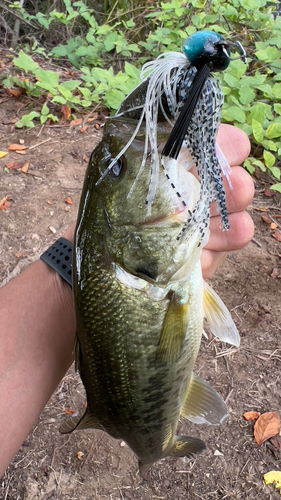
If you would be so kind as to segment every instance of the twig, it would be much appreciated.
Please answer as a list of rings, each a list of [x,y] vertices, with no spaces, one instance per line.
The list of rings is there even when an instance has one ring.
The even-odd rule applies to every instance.
[[[253,237],[251,241],[257,245],[257,246],[261,248],[262,246],[263,245],[254,238]]]
[[[37,133],[37,138],[40,136],[43,130],[45,125],[43,124],[38,134]]]
[[[279,227],[279,223],[275,220],[274,219],[269,213],[268,216],[272,221],[275,225],[276,224],[277,227]]]
[[[5,495],[4,500],[8,499],[7,498],[10,485],[10,484],[9,482],[5,493]]]
[[[71,437],[71,434],[66,441],[60,446],[54,447],[53,454],[52,456],[50,468],[54,467],[53,466],[56,451],[61,449],[70,441]]]
[[[51,137],[37,144],[30,147],[29,146],[29,150],[31,150],[53,139]]]
[[[227,403],[230,398],[232,394],[234,389],[232,388],[228,394],[225,399],[225,403],[227,404]]]

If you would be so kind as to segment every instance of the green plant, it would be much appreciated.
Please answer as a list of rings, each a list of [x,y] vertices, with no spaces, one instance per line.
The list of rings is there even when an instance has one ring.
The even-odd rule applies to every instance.
[[[188,3],[178,0],[153,4],[131,0],[130,5],[123,1],[89,2],[61,0],[57,7],[45,12],[29,13],[14,2],[14,8],[28,23],[35,23],[47,32],[63,33],[62,38],[51,51],[52,57],[65,58],[80,70],[80,80],[60,82],[56,72],[43,70],[32,58],[22,52],[14,61],[16,66],[24,70],[27,76],[31,73],[35,78],[24,79],[14,76],[5,79],[3,84],[20,86],[33,98],[48,92],[50,102],[69,106],[75,109],[80,106],[86,108],[101,101],[109,108],[117,109],[127,93],[131,91],[139,81],[140,68],[145,61],[156,57],[164,51],[180,50],[184,39],[197,30],[210,29],[222,34],[231,41],[239,40],[245,47],[250,57],[248,67],[240,61],[232,61],[227,70],[217,77],[221,79],[225,97],[222,119],[241,128],[249,135],[252,145],[252,155],[245,163],[245,167],[252,173],[256,167],[270,172],[275,179],[280,180],[281,143],[281,62],[280,58],[281,38],[281,18],[273,16],[277,1],[273,0],[270,4],[264,0],[215,0],[211,3],[204,0],[193,0]],[[42,123],[52,117],[46,107],[41,109],[40,119]],[[36,39],[33,43],[34,53],[47,55]],[[281,192],[281,182],[271,187]],[[132,64],[126,62],[129,57]]]

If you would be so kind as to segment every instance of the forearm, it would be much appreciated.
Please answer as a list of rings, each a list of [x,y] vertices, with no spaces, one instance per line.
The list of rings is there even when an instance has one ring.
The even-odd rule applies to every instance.
[[[72,291],[68,284],[64,283],[57,273],[42,261],[38,261],[0,290],[0,392],[1,396],[0,415],[0,477],[16,453],[61,379],[71,364],[74,341],[75,327],[75,318]]]

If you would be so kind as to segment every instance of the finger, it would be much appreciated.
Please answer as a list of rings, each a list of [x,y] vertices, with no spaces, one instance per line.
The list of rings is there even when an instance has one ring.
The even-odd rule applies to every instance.
[[[226,202],[227,210],[229,214],[235,212],[245,210],[251,202],[253,198],[254,194],[254,185],[253,181],[251,177],[246,170],[239,166],[235,166],[231,168],[231,172],[230,181],[231,179],[232,189],[229,185],[226,179],[224,179],[224,184],[226,195]],[[218,215],[217,204],[213,202],[210,206],[211,210],[211,216],[215,216]]]
[[[201,263],[203,278],[206,279],[210,278],[215,272],[225,259],[227,255],[227,252],[218,252],[210,250],[209,250],[205,248],[203,250],[201,259]]]
[[[218,252],[226,252],[243,248],[245,246],[251,241],[254,233],[254,224],[250,216],[247,212],[244,211],[231,214],[229,216],[230,229],[227,231],[222,231],[221,216],[212,217],[210,221],[210,237],[205,249],[214,250]]]
[[[221,124],[218,133],[217,137],[217,141],[220,147],[230,166],[238,165],[244,162],[244,161],[248,156],[250,152],[250,142],[246,134],[241,130],[231,125],[225,124]]]

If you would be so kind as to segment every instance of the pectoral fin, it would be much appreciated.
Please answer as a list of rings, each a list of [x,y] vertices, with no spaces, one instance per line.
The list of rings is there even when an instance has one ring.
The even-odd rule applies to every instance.
[[[164,319],[159,345],[158,351],[163,361],[175,361],[179,356],[181,352],[185,335],[187,329],[188,303],[178,305],[174,294],[171,299]]]
[[[103,428],[96,419],[91,413],[88,407],[86,411],[83,415],[80,414],[67,420],[67,421],[63,423],[59,430],[61,434],[65,434],[73,432],[75,430],[80,430],[92,428],[97,429],[104,430]]]
[[[240,337],[237,329],[233,321],[230,313],[220,298],[212,288],[205,282],[204,295],[203,299],[204,309],[205,316],[209,324],[211,332],[222,341],[232,344],[238,347],[240,344]]]
[[[206,382],[194,374],[193,374],[189,385],[187,394],[182,407],[181,415],[196,424],[201,424],[220,425],[228,416],[228,412],[226,404],[218,393]]]

